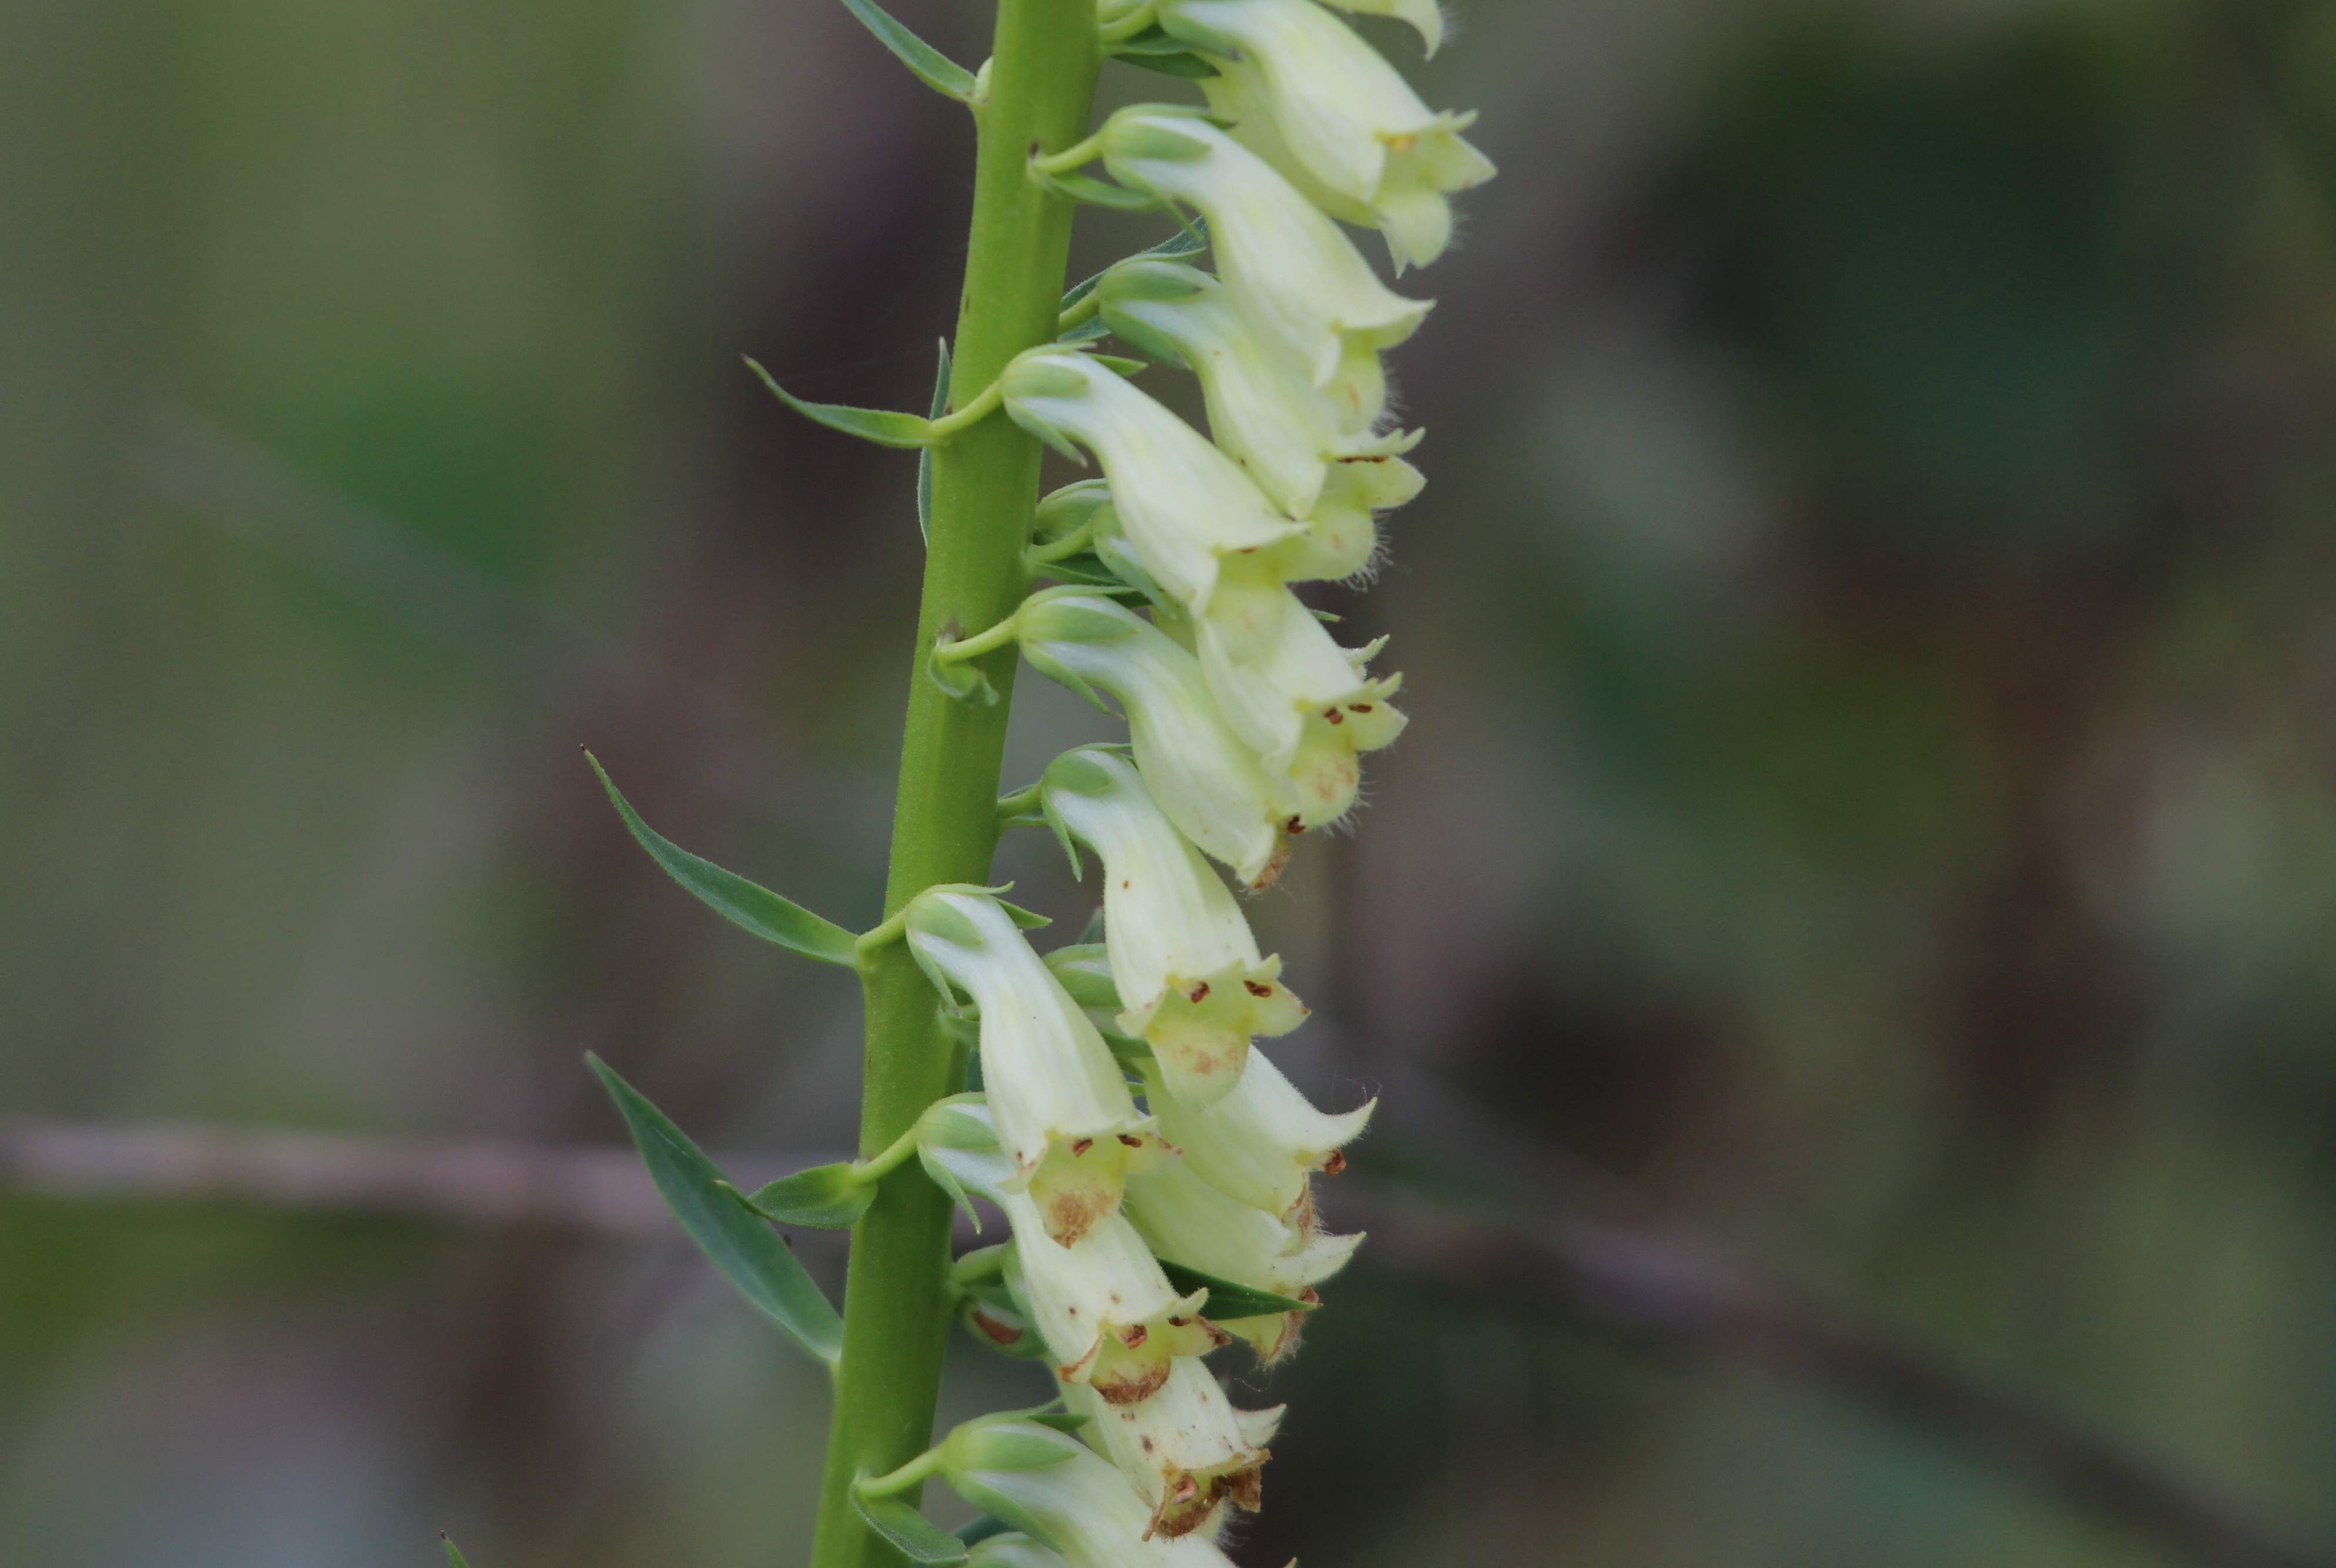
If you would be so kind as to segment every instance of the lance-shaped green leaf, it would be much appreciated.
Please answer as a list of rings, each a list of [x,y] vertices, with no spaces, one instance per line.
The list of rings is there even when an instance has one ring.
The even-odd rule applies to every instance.
[[[749,1210],[768,1223],[825,1229],[849,1229],[874,1201],[877,1183],[861,1179],[852,1163],[842,1162],[812,1167],[772,1182],[747,1195],[725,1182],[723,1186]]]
[[[854,1489],[852,1504],[862,1520],[912,1563],[927,1565],[949,1565],[965,1562],[968,1555],[968,1544],[957,1535],[936,1527],[903,1497],[866,1497]]]
[[[920,450],[917,501],[920,537],[930,540],[930,518],[932,506],[933,464],[930,446]],[[944,337],[939,341],[939,363],[930,411],[932,419],[938,420],[946,414],[953,370],[953,359],[949,341]]]
[[[1319,1304],[1225,1280],[1163,1258],[1159,1260],[1162,1272],[1180,1295],[1205,1288],[1209,1294],[1202,1310],[1211,1321],[1227,1321],[1298,1312],[1310,1312]]]
[[[855,934],[778,895],[677,847],[650,828],[615,786],[596,759],[587,750],[586,757],[629,832],[667,874],[715,912],[762,939],[808,957],[848,967],[856,967]]]
[[[796,397],[783,388],[759,363],[749,357],[745,361],[768,389],[791,409],[824,426],[884,446],[900,449],[927,448],[936,441],[932,421],[907,412],[809,402]]]
[[[842,0],[847,10],[920,80],[947,96],[971,105],[977,98],[977,76],[942,53],[869,0]]]
[[[614,1100],[657,1188],[685,1231],[749,1301],[815,1357],[833,1367],[841,1359],[842,1327],[839,1314],[770,1226],[745,1209],[720,1171],[675,1124],[594,1054],[586,1060]]]
[[[453,1568],[469,1568],[466,1558],[446,1533],[441,1532],[440,1536],[442,1547]]]

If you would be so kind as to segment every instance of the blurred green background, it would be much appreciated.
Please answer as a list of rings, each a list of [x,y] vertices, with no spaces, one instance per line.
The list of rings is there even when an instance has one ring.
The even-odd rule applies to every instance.
[[[1417,281],[1441,305],[1395,363],[1431,488],[1392,522],[1393,562],[1349,629],[1393,634],[1414,724],[1375,768],[1358,835],[1309,851],[1256,918],[1320,1017],[1277,1055],[1332,1105],[1411,1077],[1449,1094],[1440,1141],[1390,1120],[1357,1155],[1365,1180],[1478,1191],[1531,1215],[1576,1201],[1550,1166],[1635,1195],[1772,1264],[1844,1318],[2081,1424],[2307,1546],[2336,1534],[2336,6],[2225,0],[1475,0],[1438,59],[1372,24],[1435,102],[1475,107],[1503,179],[1469,199],[1463,247]],[[873,919],[918,566],[910,462],[791,420],[737,365],[751,352],[805,396],[919,408],[956,303],[970,131],[826,3],[16,1],[0,32],[0,1115],[609,1145],[621,1132],[578,1060],[598,1050],[712,1147],[830,1151],[847,1142],[857,1078],[857,989],[765,951],[687,902],[628,843],[575,753],[588,742],[665,831],[847,922]],[[0,1193],[0,1562],[277,1568],[425,1564],[450,1527],[482,1568],[801,1562],[824,1418],[821,1379],[678,1244],[397,1218]],[[1366,1250],[1292,1366],[1235,1391],[1293,1406],[1242,1563],[2099,1564],[2179,1560],[2019,1473],[1837,1389],[1484,1291]],[[1034,680],[1017,715],[1009,784],[1105,721]],[[979,59],[987,5],[901,0],[896,11],[962,60]],[[1074,932],[1090,905],[1034,836],[1004,866]],[[967,1350],[949,1408],[1004,1404],[1039,1385]],[[1159,226],[1114,215],[1082,226],[1082,265],[1148,243]],[[1113,99],[1182,88],[1125,72]]]

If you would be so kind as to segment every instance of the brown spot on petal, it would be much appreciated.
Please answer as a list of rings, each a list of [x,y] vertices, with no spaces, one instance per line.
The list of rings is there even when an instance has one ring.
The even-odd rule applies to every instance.
[[[1259,1466],[1251,1466],[1219,1477],[1214,1486],[1215,1494],[1231,1501],[1244,1511],[1254,1513],[1261,1510],[1261,1472]]]
[[[1270,997],[1273,993],[1273,989],[1270,985],[1253,981],[1244,981],[1244,987],[1251,995],[1261,999]]]
[[[1195,984],[1187,993],[1187,1000],[1195,1004],[1202,1002],[1209,996],[1211,989],[1207,982],[1203,982]]]
[[[1124,1371],[1116,1371],[1107,1379],[1098,1377],[1090,1383],[1093,1391],[1108,1404],[1114,1406],[1132,1406],[1142,1402],[1159,1391],[1169,1379],[1171,1368],[1167,1360],[1141,1363]]]
[[[1358,714],[1368,714],[1375,711],[1374,705],[1369,703],[1356,703],[1349,705],[1349,711]]]
[[[1154,1441],[1149,1435],[1140,1437],[1140,1445],[1143,1451],[1148,1454],[1153,1451],[1155,1447]]]
[[[1131,1349],[1142,1346],[1148,1339],[1148,1331],[1142,1323],[1128,1327],[1121,1331],[1120,1338],[1124,1344]]]
[[[1204,1323],[1214,1347],[1222,1347],[1232,1342],[1233,1335],[1212,1323]]]
[[[1180,1329],[1189,1326],[1191,1320],[1183,1317],[1171,1316],[1164,1321],[1169,1327]]]
[[[1328,723],[1335,726],[1343,723],[1344,714],[1338,710],[1334,708],[1326,711],[1323,716]]]
[[[1092,1148],[1094,1142],[1093,1137],[1084,1137],[1076,1141],[1072,1146],[1073,1157],[1082,1157]]]
[[[1124,1133],[1116,1136],[1119,1142],[1129,1148],[1141,1148],[1144,1141],[1139,1137],[1133,1135]]]
[[[1334,1150],[1326,1156],[1319,1167],[1323,1174],[1332,1176],[1339,1175],[1347,1168],[1348,1161],[1342,1151]]]
[[[1293,815],[1284,825],[1284,831],[1292,837],[1299,836],[1307,830],[1299,816]]]
[[[1024,1331],[991,1317],[977,1309],[969,1314],[974,1325],[987,1337],[1000,1346],[1013,1346],[1022,1339]]]

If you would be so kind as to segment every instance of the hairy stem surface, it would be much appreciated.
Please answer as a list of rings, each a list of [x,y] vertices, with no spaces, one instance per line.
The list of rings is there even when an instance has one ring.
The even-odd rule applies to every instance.
[[[1027,590],[1022,555],[1039,478],[1040,444],[1000,415],[969,427],[933,452],[933,502],[884,909],[888,917],[935,883],[987,882],[998,835],[997,793],[1017,655],[1011,645],[977,659],[1000,697],[991,707],[952,701],[924,675],[924,660],[941,635],[970,636],[1009,615]],[[1016,353],[1055,336],[1074,210],[1027,179],[1028,156],[1069,146],[1085,135],[1099,61],[1093,0],[999,0],[988,98],[981,107],[970,241],[954,348],[950,407],[963,408],[988,388]],[[812,1568],[883,1568],[898,1556],[860,1523],[848,1496],[854,1477],[891,1472],[928,1447],[949,1323],[944,1289],[951,1205],[913,1165],[891,1173],[853,1233],[845,1296],[844,1337]],[[869,1157],[893,1143],[933,1100],[958,1089],[958,1053],[937,1029],[934,992],[897,941],[873,953],[864,971],[866,1024],[861,1154]]]

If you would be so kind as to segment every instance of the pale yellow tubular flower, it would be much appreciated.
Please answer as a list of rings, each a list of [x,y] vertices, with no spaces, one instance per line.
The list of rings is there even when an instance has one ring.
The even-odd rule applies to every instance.
[[[905,938],[918,962],[939,985],[965,991],[979,1010],[979,1050],[989,1111],[999,1144],[1011,1166],[1006,1190],[1025,1192],[1036,1205],[1045,1234],[1069,1247],[1119,1208],[1125,1173],[1167,1154],[1151,1119],[1138,1114],[1117,1064],[1096,1031],[994,899],[976,891],[938,888],[919,895],[904,911]]]
[[[1111,1405],[1077,1385],[1064,1386],[1066,1407],[1091,1418],[1080,1434],[1128,1477],[1153,1509],[1148,1529],[1154,1534],[1176,1538],[1207,1527],[1226,1502],[1251,1513],[1261,1506],[1260,1468],[1270,1454],[1249,1434],[1279,1420],[1280,1410],[1236,1411],[1215,1378],[1199,1360],[1178,1360],[1163,1388],[1140,1401]]]
[[[1206,1107],[1194,1108],[1179,1099],[1157,1073],[1146,1070],[1146,1108],[1158,1118],[1162,1136],[1183,1151],[1183,1166],[1235,1202],[1301,1224],[1310,1212],[1309,1177],[1315,1172],[1334,1173],[1344,1167],[1343,1147],[1360,1135],[1377,1106],[1374,1099],[1352,1111],[1332,1114],[1317,1109],[1263,1052],[1252,1050],[1239,1083],[1229,1093]]]
[[[1149,1045],[1163,1079],[1185,1103],[1205,1107],[1223,1098],[1241,1078],[1252,1037],[1285,1033],[1301,1021],[1308,1011],[1280,980],[1280,959],[1263,957],[1231,891],[1155,804],[1134,764],[1105,748],[1081,748],[1056,759],[1043,776],[1041,794],[1046,813],[1062,833],[1092,846],[1103,862],[1106,953],[1122,1006],[1118,1028]]]
[[[1448,245],[1453,227],[1447,193],[1482,184],[1495,173],[1493,164],[1460,135],[1475,116],[1431,111],[1368,43],[1312,0],[1160,0],[1161,24],[1209,53],[1219,73],[1202,83],[1213,109],[1235,123],[1235,134],[1334,218],[1382,229],[1398,269],[1436,260]]]

